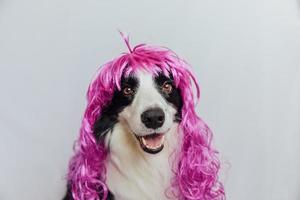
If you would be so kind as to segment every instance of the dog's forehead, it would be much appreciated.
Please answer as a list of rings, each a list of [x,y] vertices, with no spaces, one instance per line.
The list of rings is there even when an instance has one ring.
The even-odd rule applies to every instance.
[[[137,70],[136,76],[138,79],[140,83],[140,85],[144,85],[148,83],[148,84],[153,82],[153,74],[150,73],[144,70],[139,70],[138,72]]]
[[[162,73],[152,73],[148,71],[142,69],[137,71],[130,77],[136,79],[140,84],[141,85],[146,85],[150,83],[153,83],[160,84],[166,80],[169,80],[173,78],[166,76],[161,72]]]

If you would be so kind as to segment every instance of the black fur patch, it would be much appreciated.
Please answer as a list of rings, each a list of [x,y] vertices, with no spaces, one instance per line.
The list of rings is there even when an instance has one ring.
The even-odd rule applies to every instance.
[[[176,112],[174,121],[176,122],[180,122],[182,113],[181,112],[183,104],[179,88],[176,88],[174,84],[174,81],[172,75],[170,75],[170,77],[165,76],[164,74],[160,73],[159,75],[154,78],[155,83],[160,94],[170,103],[177,109],[177,114]],[[171,92],[171,93],[168,94],[162,91],[162,87],[165,82],[169,83],[171,84],[173,88]]]
[[[67,187],[67,192],[63,199],[61,200],[74,200],[71,193],[71,189],[69,185]],[[114,200],[114,198],[113,194],[109,191],[108,190],[108,195],[106,200]],[[103,197],[99,196],[100,199],[103,199],[101,198]]]
[[[134,94],[129,96],[124,95],[123,90],[125,87],[129,87],[136,91],[138,87],[138,82],[137,78],[130,76],[126,78],[122,78],[121,83],[121,89],[120,91],[116,90],[109,105],[102,111],[101,115],[96,121],[94,125],[94,134],[97,140],[101,139],[99,138],[104,138],[108,131],[112,129],[114,125],[118,122],[118,114],[127,106],[131,104],[134,98]]]

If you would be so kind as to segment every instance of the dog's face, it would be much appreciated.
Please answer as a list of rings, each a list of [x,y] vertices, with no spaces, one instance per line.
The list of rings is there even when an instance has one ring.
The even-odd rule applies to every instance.
[[[181,114],[182,102],[179,89],[175,87],[172,77],[168,77],[161,74],[154,76],[147,72],[143,71],[139,71],[135,74],[121,79],[121,91],[116,91],[109,106],[106,108],[101,116],[95,124],[95,133],[98,137],[104,136],[105,132],[112,128],[115,123],[121,121],[127,125],[138,141],[142,149],[146,152],[154,154],[159,152],[163,149],[165,133],[169,131],[172,126],[180,121]]]

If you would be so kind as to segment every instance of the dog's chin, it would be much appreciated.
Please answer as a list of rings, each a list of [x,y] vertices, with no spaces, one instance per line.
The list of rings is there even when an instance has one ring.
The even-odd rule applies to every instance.
[[[151,133],[153,134],[144,135],[146,136],[141,136],[135,135],[143,151],[144,151],[151,154],[156,154],[162,151],[164,147],[164,145],[165,135],[161,133]]]

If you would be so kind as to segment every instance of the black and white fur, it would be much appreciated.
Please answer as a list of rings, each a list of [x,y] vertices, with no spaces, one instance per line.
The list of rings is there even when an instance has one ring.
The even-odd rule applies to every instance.
[[[179,88],[175,88],[172,77],[167,77],[162,74],[153,77],[150,73],[141,70],[136,73],[136,75],[122,78],[120,91],[116,90],[110,104],[104,110],[94,126],[94,134],[97,140],[104,140],[108,152],[108,156],[106,162],[106,184],[109,190],[109,195],[108,199],[123,200],[166,200],[166,189],[170,186],[173,175],[173,165],[176,160],[172,157],[180,147],[180,140],[178,127],[181,116],[182,101]],[[154,151],[141,148],[138,137],[149,135],[155,133],[164,134],[164,143],[163,148]],[[150,110],[163,112],[163,120],[159,127],[146,124],[142,118],[143,114]],[[163,87],[166,83],[172,86],[172,91],[165,92]],[[69,190],[65,200],[72,199]],[[132,90],[128,96],[128,88]]]

